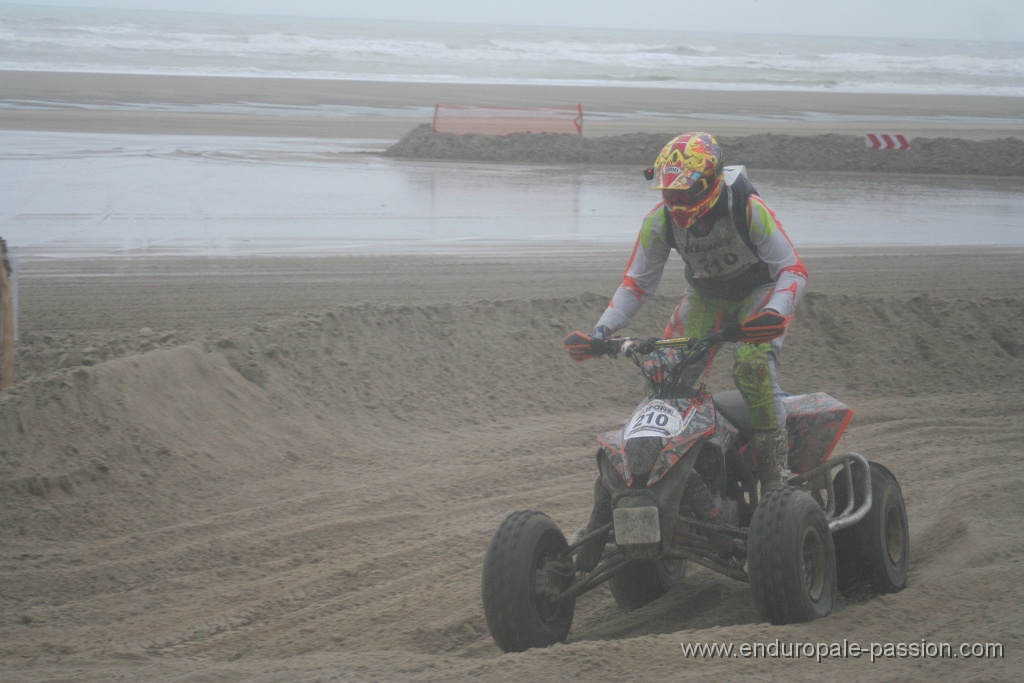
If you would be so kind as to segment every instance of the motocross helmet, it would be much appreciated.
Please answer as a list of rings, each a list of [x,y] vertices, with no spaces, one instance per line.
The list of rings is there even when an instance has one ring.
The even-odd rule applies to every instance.
[[[671,215],[680,229],[686,229],[716,204],[721,192],[723,162],[721,150],[712,134],[700,132],[691,132],[676,137],[661,150],[653,168],[655,181],[652,189],[660,190]]]

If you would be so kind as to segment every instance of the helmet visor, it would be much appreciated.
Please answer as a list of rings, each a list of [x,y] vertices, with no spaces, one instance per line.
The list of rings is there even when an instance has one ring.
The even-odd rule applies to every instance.
[[[662,195],[665,202],[671,206],[692,206],[697,204],[705,198],[713,184],[706,178],[696,178],[688,188],[684,189],[666,189],[662,190]]]

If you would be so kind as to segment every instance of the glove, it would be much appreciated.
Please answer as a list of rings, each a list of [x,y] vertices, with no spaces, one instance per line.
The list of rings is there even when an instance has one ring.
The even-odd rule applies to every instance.
[[[583,361],[598,356],[614,352],[614,347],[608,342],[601,338],[588,335],[578,331],[574,331],[563,339],[563,344],[571,357],[577,361]]]
[[[722,341],[729,342],[735,342],[740,341],[743,335],[742,329],[740,324],[735,322],[730,322],[725,325],[720,334]]]
[[[786,331],[791,321],[791,317],[786,317],[772,309],[766,309],[746,319],[740,326],[738,341],[755,344],[762,344],[767,343],[783,335]]]

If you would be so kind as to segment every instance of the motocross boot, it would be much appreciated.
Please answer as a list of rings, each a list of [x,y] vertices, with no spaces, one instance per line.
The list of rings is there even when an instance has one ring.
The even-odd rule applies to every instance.
[[[586,525],[574,532],[569,542],[571,546],[597,529],[608,524],[612,518],[611,494],[602,485],[601,475],[598,475],[594,488],[594,503],[590,517]],[[608,535],[606,531],[588,542],[580,548],[576,558],[576,568],[583,572],[590,572],[597,566],[603,553]]]
[[[756,433],[751,440],[751,445],[757,460],[757,473],[761,486],[761,498],[771,490],[780,488],[784,485],[789,473],[787,465],[788,455],[788,431],[784,426],[773,431]]]

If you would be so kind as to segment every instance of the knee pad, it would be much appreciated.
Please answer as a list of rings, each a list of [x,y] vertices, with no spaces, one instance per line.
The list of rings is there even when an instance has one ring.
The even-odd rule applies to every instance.
[[[769,359],[771,351],[771,344],[742,344],[736,349],[733,372],[734,377],[742,392],[747,387],[760,389],[765,388],[770,396],[771,393],[771,379],[769,365]]]

